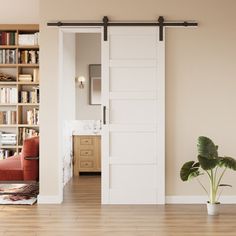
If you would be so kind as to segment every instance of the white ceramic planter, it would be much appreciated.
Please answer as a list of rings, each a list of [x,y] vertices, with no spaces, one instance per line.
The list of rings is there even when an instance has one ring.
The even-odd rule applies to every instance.
[[[219,215],[220,209],[220,203],[219,202],[214,204],[212,204],[208,202],[207,203],[207,207],[208,215]]]

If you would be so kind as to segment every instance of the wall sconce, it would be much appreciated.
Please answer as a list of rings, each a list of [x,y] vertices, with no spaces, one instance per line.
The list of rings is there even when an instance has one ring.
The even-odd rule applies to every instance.
[[[77,78],[77,82],[79,83],[79,88],[83,89],[84,87],[85,81],[85,77],[84,76],[80,76]]]

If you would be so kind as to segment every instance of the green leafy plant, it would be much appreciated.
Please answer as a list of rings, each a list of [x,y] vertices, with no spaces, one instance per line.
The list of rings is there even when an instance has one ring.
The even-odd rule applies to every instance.
[[[198,139],[198,145],[197,143],[198,151],[198,162],[192,161],[186,162],[182,167],[180,172],[180,176],[182,181],[187,181],[195,178],[207,194],[209,197],[209,203],[213,204],[217,203],[222,191],[221,187],[233,187],[228,184],[222,184],[221,182],[224,175],[227,169],[231,169],[236,171],[236,160],[231,157],[225,157],[227,156],[222,157],[218,155],[218,146],[214,144],[212,140],[208,137],[200,136]],[[208,177],[210,185],[209,192],[208,192],[206,187],[202,184],[198,177],[199,176],[204,174]]]

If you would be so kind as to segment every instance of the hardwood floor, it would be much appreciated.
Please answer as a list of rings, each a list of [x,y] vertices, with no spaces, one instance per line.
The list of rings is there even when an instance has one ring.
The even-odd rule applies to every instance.
[[[236,236],[236,205],[225,205],[220,216],[214,217],[206,216],[205,205],[167,205],[163,206],[143,205],[114,205],[100,206],[100,178],[97,176],[84,176],[76,178],[69,182],[65,189],[65,200],[63,204],[59,205],[10,206],[0,205],[0,236],[22,235],[27,236],[31,235],[38,236],[68,236],[74,235],[81,236],[138,236],[187,236],[191,235],[196,236]]]

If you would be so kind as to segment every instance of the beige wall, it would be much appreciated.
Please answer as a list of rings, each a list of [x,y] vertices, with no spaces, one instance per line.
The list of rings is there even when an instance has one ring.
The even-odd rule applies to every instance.
[[[95,33],[81,33],[76,35],[76,77],[84,76],[86,80],[85,83],[85,87],[82,89],[80,89],[77,83],[76,90],[76,119],[85,120],[101,120],[101,106],[97,105],[89,105],[89,90],[90,86],[89,81],[89,64],[101,64],[101,34]]]
[[[200,23],[198,29],[167,29],[166,36],[166,179],[166,185],[167,195],[195,195],[204,194],[196,183],[182,183],[179,178],[179,170],[183,162],[196,157],[196,140],[199,135],[207,135],[215,139],[216,143],[220,145],[220,153],[236,157],[235,139],[236,127],[236,111],[235,107],[236,95],[235,89],[236,85],[236,68],[235,64],[236,58],[236,31],[235,27],[236,17],[235,11],[236,7],[236,1],[232,0],[177,0],[118,0],[65,0],[57,1],[40,0],[41,41],[42,97],[41,122],[42,126],[41,165],[41,195],[57,195],[59,191],[58,161],[60,156],[58,152],[58,99],[59,95],[58,90],[58,29],[47,27],[46,22],[53,20],[101,20],[103,15],[107,15],[113,20],[156,20],[159,15],[163,15],[169,20],[196,20]],[[230,173],[227,179],[229,183],[234,183],[235,176]],[[236,186],[226,193],[236,195]]]
[[[4,1],[6,0],[1,0],[1,5],[0,24],[34,24],[39,23],[39,0],[10,0]]]

